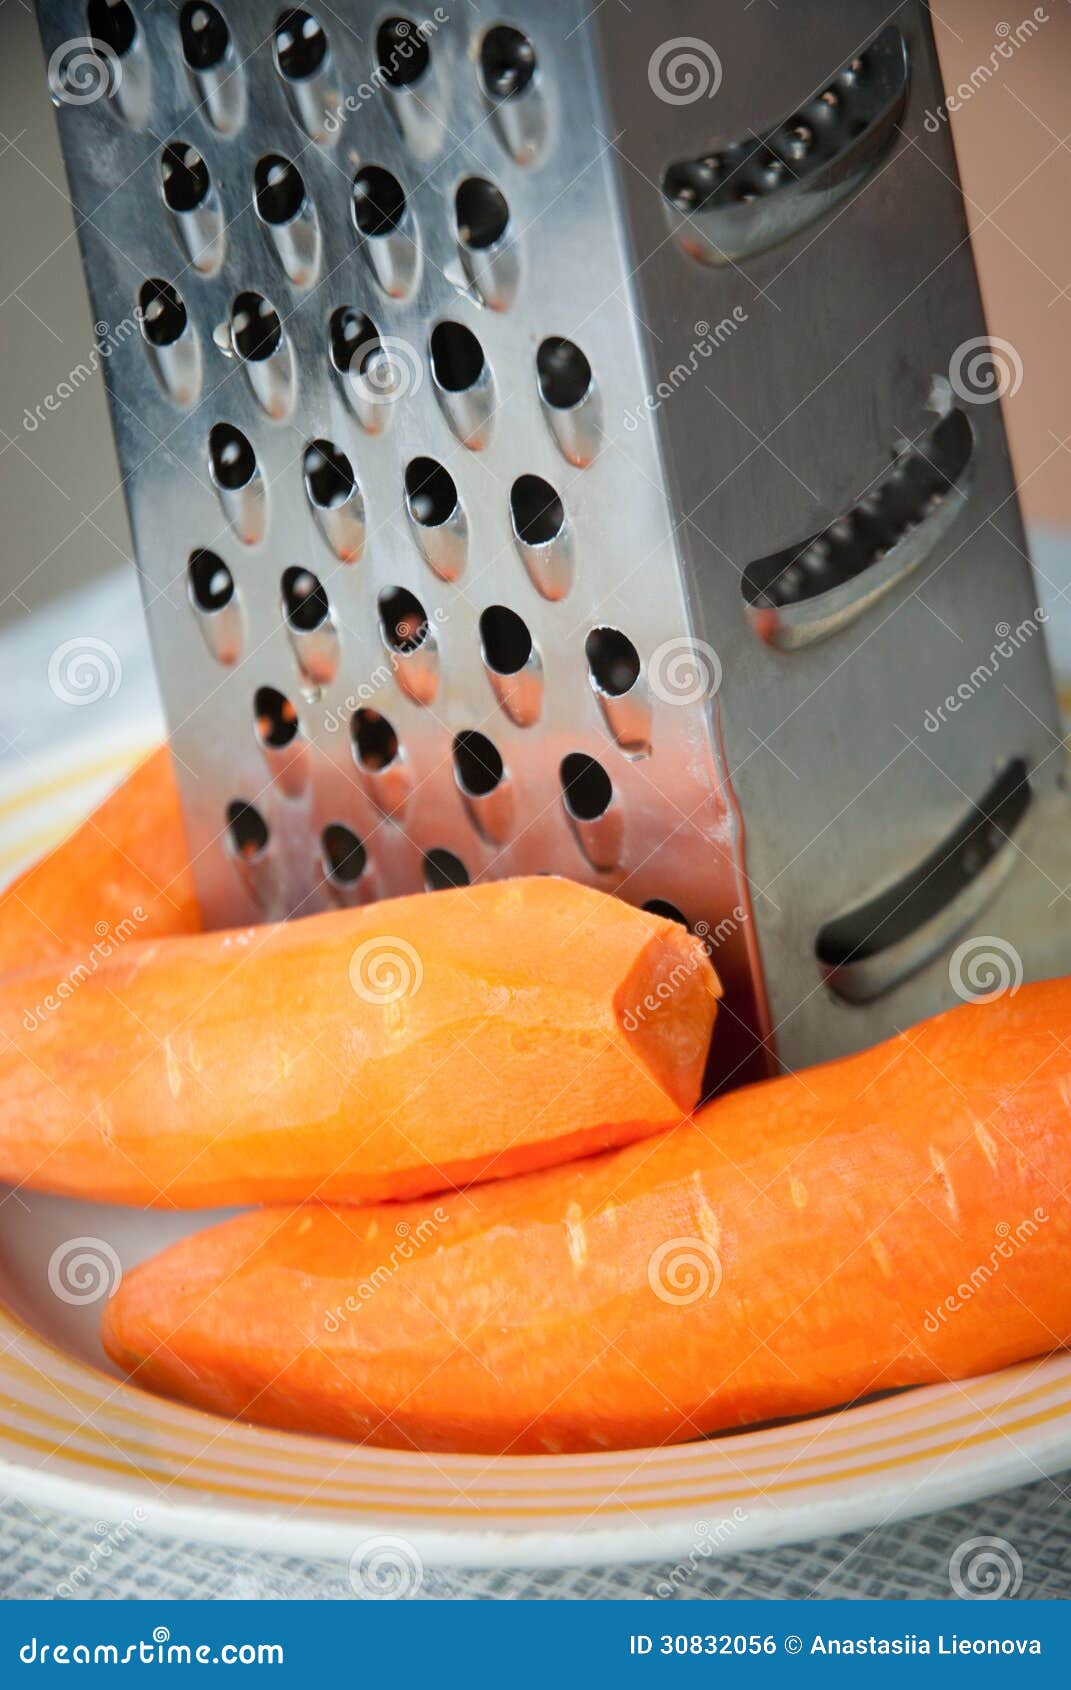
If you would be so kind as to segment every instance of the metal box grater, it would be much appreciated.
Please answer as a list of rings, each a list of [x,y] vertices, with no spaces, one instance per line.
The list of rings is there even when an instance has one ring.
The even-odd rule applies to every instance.
[[[256,4],[39,0],[41,28],[108,383],[148,617],[176,755],[199,891],[210,924],[285,915],[492,875],[556,871],[682,916],[706,933],[727,990],[721,1073],[754,1073],[765,1049],[792,1066],[858,1047],[957,999],[956,944],[980,926],[1030,975],[1064,967],[1058,854],[1067,834],[1059,727],[1001,422],[987,346],[927,9],[850,0],[777,8],[719,0],[589,8],[572,0],[473,1],[405,15],[353,0],[313,13]]]

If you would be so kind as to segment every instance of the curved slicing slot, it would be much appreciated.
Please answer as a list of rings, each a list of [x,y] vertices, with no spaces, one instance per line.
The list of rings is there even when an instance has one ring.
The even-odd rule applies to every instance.
[[[817,935],[815,949],[818,963],[835,995],[850,1003],[864,1004],[886,995],[934,959],[986,904],[1015,861],[1011,841],[1028,811],[1032,797],[1026,762],[1012,758],[961,823],[915,869],[865,903],[825,924]]]
[[[749,563],[740,584],[756,631],[768,643],[785,650],[809,644],[840,629],[922,563],[953,522],[964,504],[974,437],[965,414],[956,407],[945,414],[920,440],[899,447],[886,474],[870,486],[855,506],[801,544]]]
[[[694,159],[672,162],[663,175],[663,193],[681,245],[692,258],[716,266],[743,260],[785,241],[830,210],[864,181],[894,140],[908,91],[908,60],[905,40],[896,25],[888,25],[821,90],[786,118],[760,134],[751,134]]]

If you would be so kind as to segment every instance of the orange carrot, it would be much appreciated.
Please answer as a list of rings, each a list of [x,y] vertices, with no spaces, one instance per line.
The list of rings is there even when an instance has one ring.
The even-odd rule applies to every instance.
[[[124,946],[61,991],[52,963],[0,982],[0,1178],[105,1201],[181,1207],[221,1203],[412,1195],[565,1159],[665,1128],[697,1102],[719,987],[702,944],[675,924],[563,879],[535,878],[420,895],[264,927]]]
[[[75,960],[115,942],[198,932],[201,918],[189,864],[170,752],[164,745],[148,756],[64,842],[28,869],[0,894],[0,974],[70,953]]]
[[[111,1356],[148,1386],[231,1417],[394,1446],[473,1452],[582,1451],[665,1443],[740,1424],[829,1408],[880,1390],[993,1369],[1071,1341],[1071,1211],[1066,1194],[1071,1177],[1071,980],[1024,987],[1014,998],[956,1009],[864,1054],[724,1096],[674,1131],[599,1158],[402,1208],[264,1210],[184,1240],[129,1274],[105,1313],[104,1339]]]

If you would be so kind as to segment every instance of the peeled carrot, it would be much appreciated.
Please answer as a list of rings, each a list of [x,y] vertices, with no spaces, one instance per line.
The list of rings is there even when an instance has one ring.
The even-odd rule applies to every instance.
[[[394,1446],[473,1452],[581,1451],[658,1444],[755,1421],[831,1408],[882,1389],[980,1373],[1071,1341],[1071,1211],[1065,1194],[1071,1178],[1071,980],[1024,987],[1014,998],[956,1009],[861,1055],[723,1096],[676,1130],[606,1156],[405,1207],[251,1212],[179,1243],[126,1276],[104,1316],[104,1343],[114,1359],[150,1387],[231,1417]]]
[[[164,745],[146,757],[68,838],[0,893],[0,974],[70,953],[74,961],[135,939],[194,933],[201,929],[201,916],[193,884],[170,753]]]
[[[676,924],[564,879],[534,878],[414,896],[264,927],[124,946],[60,995],[54,963],[0,981],[0,1178],[103,1201],[182,1207],[221,1203],[405,1196],[517,1171],[614,1145],[668,1126],[697,1102],[719,987],[703,946]]]

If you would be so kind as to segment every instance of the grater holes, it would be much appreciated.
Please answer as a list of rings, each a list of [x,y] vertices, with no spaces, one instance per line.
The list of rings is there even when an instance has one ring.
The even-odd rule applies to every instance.
[[[421,603],[412,592],[402,586],[391,586],[382,590],[378,596],[377,604],[382,631],[387,644],[396,652],[406,656],[417,651],[427,641],[430,630],[427,615]]]
[[[297,710],[291,701],[276,688],[269,686],[260,686],[254,696],[254,721],[257,737],[263,747],[274,750],[281,750],[290,745],[297,735],[299,727]]]
[[[313,504],[324,509],[334,509],[346,503],[352,496],[356,488],[356,479],[349,459],[329,441],[321,439],[310,443],[303,456],[303,473],[308,497]]]
[[[476,730],[465,730],[456,735],[453,744],[453,760],[456,777],[461,790],[470,797],[484,797],[493,792],[502,782],[505,772],[503,760],[497,748],[488,737]]]
[[[431,892],[459,888],[470,885],[470,877],[463,863],[455,854],[444,848],[437,847],[426,851],[423,860],[423,874],[425,890]]]
[[[235,594],[234,579],[228,566],[213,551],[198,548],[191,551],[187,571],[191,597],[196,608],[208,614],[220,611],[231,602]]]
[[[211,474],[218,487],[228,492],[237,492],[247,486],[257,474],[257,464],[254,449],[246,436],[232,424],[220,423],[212,427],[209,437],[209,457]]]
[[[382,166],[370,165],[360,170],[354,178],[351,196],[351,208],[355,226],[363,236],[375,238],[387,236],[396,230],[404,217],[407,208],[404,190],[396,177]]]
[[[257,807],[247,800],[235,799],[228,804],[226,811],[226,825],[228,840],[231,850],[242,859],[250,861],[261,857],[268,846],[270,834],[267,824]]]
[[[231,328],[232,342],[240,357],[247,361],[260,362],[270,357],[280,346],[282,339],[282,326],[277,311],[263,295],[249,291],[237,295],[232,309]]]
[[[555,540],[565,527],[565,515],[563,503],[554,488],[542,478],[533,474],[525,474],[515,480],[510,492],[510,505],[513,528],[518,539],[528,546],[546,545]]]
[[[603,626],[590,630],[585,642],[585,651],[592,682],[597,690],[610,698],[617,698],[629,692],[639,677],[641,668],[639,655],[633,643],[620,630]]]
[[[360,767],[370,772],[378,773],[390,767],[398,759],[400,747],[397,734],[389,720],[373,709],[365,707],[356,711],[351,719],[350,730],[354,757]]]
[[[978,911],[981,896],[991,896],[1019,857],[1012,842],[1032,803],[1029,769],[1023,759],[1015,756],[1002,767],[986,791],[938,845],[906,875],[864,903],[823,924],[816,937],[815,954],[820,970],[837,998],[863,1005],[881,998],[939,956]],[[1002,941],[979,941],[995,949]]]
[[[205,161],[195,147],[183,141],[173,141],[164,146],[160,160],[160,172],[163,195],[168,208],[176,214],[190,213],[203,205],[211,189],[211,178]]]
[[[90,0],[85,10],[89,35],[94,40],[100,42],[118,58],[124,57],[133,45],[138,33],[136,19],[126,0]]]
[[[312,633],[330,620],[330,604],[325,588],[317,576],[302,566],[291,566],[284,571],[281,581],[284,613],[289,626],[297,633]]]
[[[923,560],[951,524],[964,500],[975,439],[964,411],[952,406],[916,440],[897,442],[886,471],[871,482],[863,496],[821,531],[794,546],[749,562],[740,580],[753,626],[765,641],[786,649],[808,643],[842,627]]]
[[[584,753],[576,752],[565,755],[561,762],[559,772],[566,809],[578,821],[595,821],[605,814],[613,799],[613,787],[608,773],[596,759]]]
[[[496,605],[487,608],[481,615],[479,623],[482,651],[485,664],[497,674],[507,676],[517,674],[527,665],[533,653],[533,638],[527,625],[518,614],[506,606]]]
[[[187,327],[188,315],[184,302],[171,284],[160,278],[150,278],[143,283],[138,294],[139,321],[144,338],[154,347],[161,348],[173,345],[182,335]]]
[[[509,223],[510,214],[507,200],[495,184],[485,178],[469,177],[458,186],[455,196],[455,215],[458,237],[464,247],[474,251],[482,251],[496,244],[504,235]]]
[[[430,49],[423,29],[405,16],[391,16],[382,22],[376,34],[376,53],[380,74],[388,86],[396,90],[411,86],[420,80],[426,73],[430,62]]]
[[[321,845],[325,871],[329,880],[344,886],[351,886],[359,880],[367,866],[367,853],[363,842],[350,828],[340,823],[331,823],[324,828],[321,835]]]
[[[751,256],[784,242],[817,217],[822,216],[862,182],[893,143],[907,95],[908,57],[904,38],[897,25],[889,24],[814,98],[782,122],[698,157],[673,161],[663,173],[662,190],[666,204],[684,220],[675,230],[685,251],[698,261],[718,267]]]
[[[486,369],[485,357],[478,338],[465,326],[452,320],[437,323],[431,334],[429,345],[433,373],[437,382],[447,393],[462,393],[476,385]]]
[[[642,905],[643,911],[674,922],[687,929],[690,925],[686,917],[678,907],[668,900],[656,897],[648,900]]]
[[[266,154],[257,161],[254,171],[255,204],[258,214],[264,222],[277,227],[292,222],[300,213],[305,201],[305,185],[301,174],[292,161],[279,154]]]
[[[405,486],[408,509],[414,522],[425,528],[439,527],[448,522],[459,504],[456,486],[452,477],[442,464],[428,457],[418,457],[410,461],[405,470]]]
[[[571,409],[583,401],[592,386],[592,373],[590,363],[581,349],[568,339],[552,336],[543,340],[537,352],[537,372],[541,394],[548,405],[559,410]]]
[[[203,72],[217,67],[226,56],[230,43],[230,35],[227,24],[219,11],[205,0],[192,0],[182,8],[179,21],[180,37],[187,66],[194,72]]]
[[[326,60],[328,46],[326,34],[318,20],[310,12],[300,9],[289,9],[280,14],[275,27],[273,47],[276,65],[281,74],[289,80],[300,81],[313,76]]]
[[[516,98],[529,86],[536,71],[537,60],[533,44],[527,36],[512,26],[501,24],[489,29],[484,36],[480,48],[480,74],[485,93],[492,101],[502,101]]]

